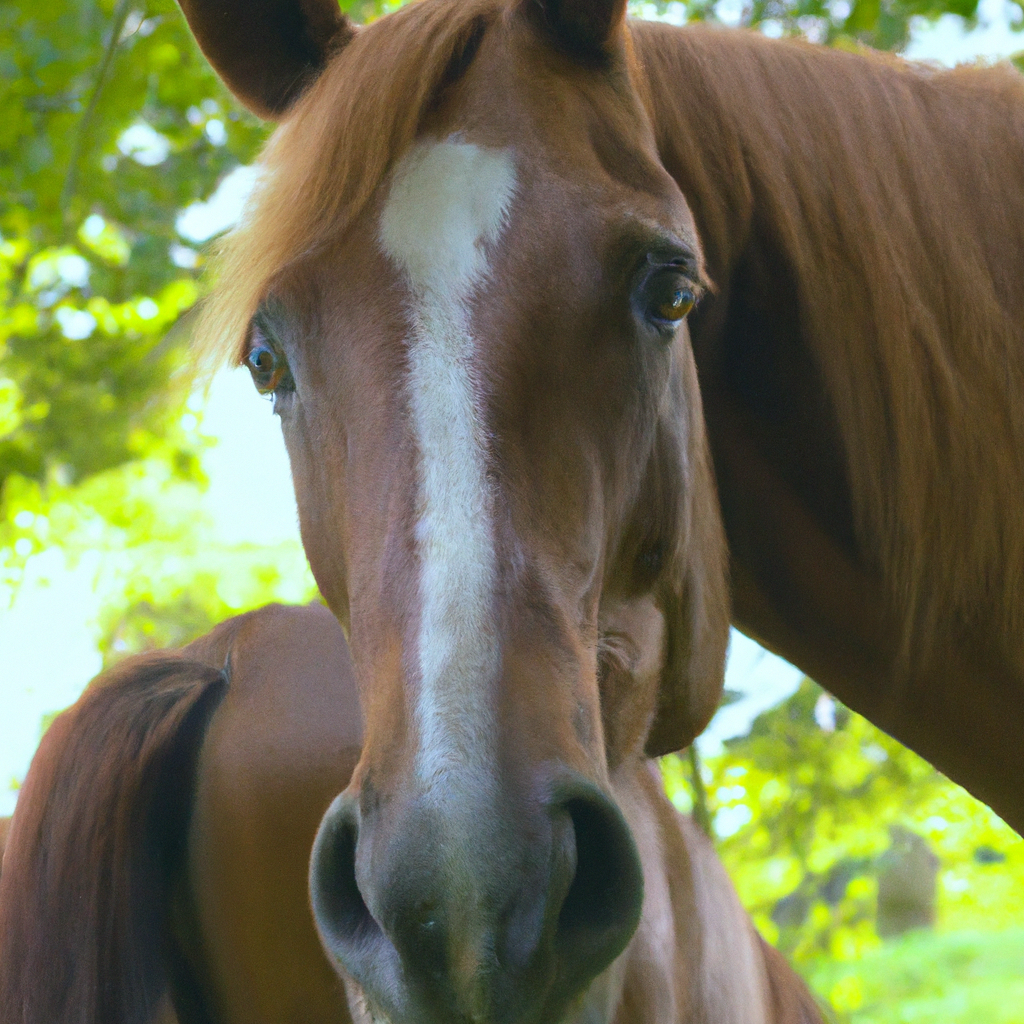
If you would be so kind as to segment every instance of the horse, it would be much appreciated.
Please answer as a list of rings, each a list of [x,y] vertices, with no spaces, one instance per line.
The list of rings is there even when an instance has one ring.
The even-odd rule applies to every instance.
[[[558,1020],[630,942],[644,900],[637,837],[615,800],[616,777],[646,756],[685,747],[708,721],[720,696],[729,616],[1021,825],[1024,490],[1020,267],[1024,108],[1019,77],[1003,69],[941,73],[875,57],[720,32],[627,22],[624,0],[423,0],[357,30],[330,0],[180,0],[198,43],[233,93],[254,112],[282,122],[269,142],[249,210],[220,255],[220,283],[200,326],[201,343],[248,366],[258,391],[273,398],[290,456],[304,545],[320,589],[349,636],[367,733],[351,783],[325,816],[313,857],[310,889],[321,939],[383,1020],[434,1022]]]
[[[94,680],[77,703],[57,719],[43,740],[17,804],[8,860],[0,887],[0,1020],[5,1024],[125,1024],[129,1022],[255,1024],[370,1024],[362,995],[349,978],[347,995],[320,945],[306,894],[310,852],[321,818],[357,763],[363,730],[347,643],[336,620],[325,608],[271,606],[230,620],[185,649],[131,657]],[[640,1023],[717,1021],[723,1024],[817,1024],[822,1020],[807,990],[777,952],[758,938],[706,837],[666,799],[656,764],[636,764],[618,799],[640,834],[647,892],[640,924],[628,948],[592,997],[611,1001],[609,1020]]]

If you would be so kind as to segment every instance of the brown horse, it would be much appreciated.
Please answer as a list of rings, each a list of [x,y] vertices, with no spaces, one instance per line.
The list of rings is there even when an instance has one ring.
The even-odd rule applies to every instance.
[[[342,986],[319,945],[306,893],[310,849],[325,807],[351,776],[360,747],[360,714],[347,647],[337,621],[325,609],[272,606],[228,622],[184,650],[130,659],[96,680],[76,705],[58,719],[43,741],[18,802],[7,867],[0,885],[0,1020],[5,1024],[115,1024],[150,1021],[237,1024],[343,1024],[350,1019]],[[731,1024],[812,1024],[821,1020],[806,990],[782,959],[756,936],[709,844],[666,800],[655,765],[638,763],[617,794],[640,840],[647,890],[642,921],[627,951],[587,998],[602,1010],[576,1019]],[[355,1020],[365,1021],[361,994],[352,986]]]
[[[309,914],[307,887],[309,849],[322,814],[358,760],[361,730],[346,644],[334,618],[326,609],[272,606],[227,622],[180,652],[159,652],[125,661],[96,679],[78,702],[51,725],[33,761],[16,806],[0,886],[0,1023],[5,1024],[129,1024],[170,1019],[168,992],[183,1024],[348,1021],[342,985],[325,960]]]
[[[221,290],[206,319],[207,343],[246,362],[260,391],[274,395],[291,458],[305,546],[322,592],[348,632],[368,730],[361,759],[347,791],[327,815],[314,858],[311,892],[323,941],[392,1021],[553,1021],[629,942],[643,902],[637,836],[616,806],[617,780],[643,755],[685,746],[709,719],[720,689],[727,614],[723,547],[693,360],[699,360],[732,554],[736,619],[1021,824],[1023,820],[1024,408],[1021,292],[1024,117],[1020,79],[1005,70],[941,74],[886,60],[731,34],[626,24],[622,0],[424,0],[357,32],[328,0],[181,0],[200,43],[229,85],[254,111],[287,118],[265,152],[261,187],[223,259]],[[691,344],[685,316],[702,295]]]

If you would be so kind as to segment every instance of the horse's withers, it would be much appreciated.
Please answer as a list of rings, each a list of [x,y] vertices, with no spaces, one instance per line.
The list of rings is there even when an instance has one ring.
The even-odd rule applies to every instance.
[[[363,986],[371,1005],[394,1021],[553,1021],[627,945],[643,907],[642,871],[633,839],[612,795],[615,772],[643,755],[685,745],[707,721],[718,700],[727,627],[724,552],[684,317],[703,284],[700,252],[687,206],[661,164],[633,82],[621,4],[599,4],[578,24],[565,3],[546,20],[533,9],[434,3],[410,8],[361,32],[339,52],[275,139],[253,213],[236,246],[274,235],[270,219],[297,242],[251,297],[255,312],[242,354],[261,390],[274,393],[291,459],[304,543],[322,592],[348,629],[366,722],[365,750],[351,783],[324,820],[311,868],[311,893],[324,945]],[[359,106],[384,60],[394,80],[392,101],[415,107],[376,124]],[[372,188],[343,169],[388,148]],[[332,222],[331,203],[361,187],[363,195]]]

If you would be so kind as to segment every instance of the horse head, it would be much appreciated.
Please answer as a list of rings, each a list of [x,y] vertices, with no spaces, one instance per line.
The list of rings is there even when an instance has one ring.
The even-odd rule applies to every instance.
[[[263,156],[261,184],[222,258],[222,283],[205,321],[208,341],[228,345],[275,404],[290,455],[303,541],[320,589],[349,636],[367,731],[361,762],[322,823],[310,868],[314,913],[326,951],[359,983],[374,1016],[394,1023],[558,1021],[628,944],[642,911],[643,877],[634,840],[615,798],[616,773],[644,757],[682,748],[707,724],[719,700],[728,625],[725,552],[685,317],[708,283],[690,210],[659,158],[621,0],[425,0],[357,30],[336,12],[335,0],[181,0],[200,44],[236,95],[256,112],[283,119]]]

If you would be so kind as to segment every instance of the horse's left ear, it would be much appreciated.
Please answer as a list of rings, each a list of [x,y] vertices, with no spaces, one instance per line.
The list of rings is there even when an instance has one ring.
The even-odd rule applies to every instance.
[[[319,76],[331,54],[353,38],[354,30],[346,16],[341,13],[337,0],[178,0],[197,42],[214,69],[232,92],[248,109],[263,118],[273,120],[281,117],[300,95]]]
[[[573,53],[588,58],[602,57],[611,52],[617,39],[621,34],[626,14],[627,0],[524,0],[524,5],[555,38],[558,43]]]
[[[688,747],[709,723],[719,705],[724,685],[724,663],[729,640],[730,600],[728,582],[728,553],[709,456],[702,435],[700,448],[693,453],[693,474],[688,485],[694,504],[690,510],[684,546],[662,583],[659,604],[666,621],[667,643],[655,715],[645,743],[645,754],[653,758]],[[690,426],[703,434],[697,421]]]

